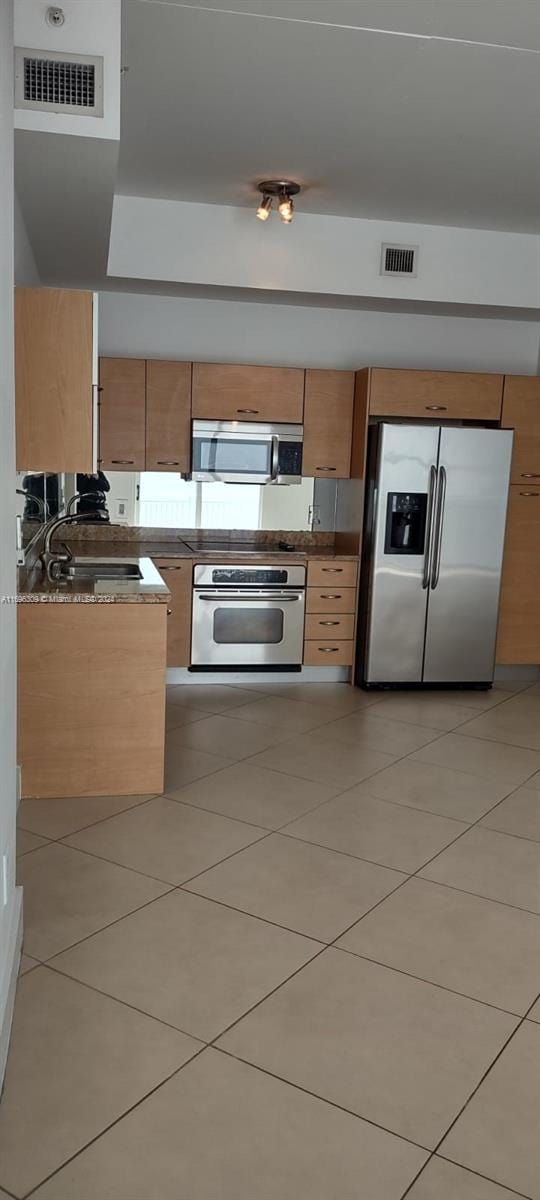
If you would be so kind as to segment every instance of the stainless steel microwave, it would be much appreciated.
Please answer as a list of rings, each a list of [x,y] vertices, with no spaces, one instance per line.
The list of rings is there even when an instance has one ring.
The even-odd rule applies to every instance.
[[[195,420],[192,427],[192,480],[205,482],[214,480],[232,483],[250,482],[256,484],[296,484],[302,481],[302,458],[303,426],[290,424],[270,424],[254,422]]]

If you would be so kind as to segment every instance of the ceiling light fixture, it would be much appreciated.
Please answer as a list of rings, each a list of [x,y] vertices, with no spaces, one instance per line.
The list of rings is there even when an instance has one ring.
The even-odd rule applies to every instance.
[[[258,189],[262,196],[256,214],[259,219],[265,221],[270,214],[272,208],[273,200],[276,199],[279,213],[282,221],[287,224],[291,224],[294,213],[294,205],[292,197],[298,194],[301,190],[299,184],[290,180],[267,180],[258,183]]]

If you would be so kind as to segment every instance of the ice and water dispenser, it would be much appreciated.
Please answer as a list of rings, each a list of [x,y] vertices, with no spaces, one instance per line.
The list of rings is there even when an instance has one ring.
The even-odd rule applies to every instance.
[[[420,556],[424,554],[427,504],[427,493],[388,492],[387,505],[385,542],[384,552],[391,555],[404,554]]]

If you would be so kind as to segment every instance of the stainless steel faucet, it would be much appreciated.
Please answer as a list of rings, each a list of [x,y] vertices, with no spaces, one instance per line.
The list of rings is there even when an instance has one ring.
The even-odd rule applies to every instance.
[[[44,549],[40,555],[40,560],[49,580],[53,581],[58,578],[58,569],[62,563],[68,563],[73,557],[65,542],[61,542],[64,552],[52,552],[51,547],[52,539],[59,528],[66,524],[76,523],[87,519],[88,514],[78,514],[69,513],[53,518],[45,527]]]
[[[94,492],[74,493],[69,500],[67,506],[67,514],[71,516],[73,503],[87,498],[95,499],[98,498],[105,501],[105,493],[99,490]],[[83,515],[88,516],[88,512]]]
[[[39,496],[33,495],[24,489],[16,488],[16,494],[24,496],[26,500],[35,504],[40,514],[45,516],[45,505],[43,500]]]

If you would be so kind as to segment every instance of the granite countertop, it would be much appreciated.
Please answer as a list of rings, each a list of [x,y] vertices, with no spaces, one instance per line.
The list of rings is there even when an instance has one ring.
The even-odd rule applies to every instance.
[[[19,602],[88,603],[168,603],[170,596],[169,590],[149,557],[131,553],[129,545],[120,549],[116,546],[111,554],[106,543],[80,543],[73,545],[74,558],[120,559],[137,565],[143,576],[139,579],[115,580],[111,579],[50,581],[40,565],[30,569],[21,568],[19,572],[18,595]]]
[[[134,552],[139,555],[152,558],[171,558],[186,559],[198,562],[265,561],[277,559],[288,560],[291,564],[304,563],[311,559],[335,559],[357,561],[359,555],[337,553],[333,546],[300,546],[293,551],[283,551],[276,545],[263,545],[258,549],[251,548],[241,551],[236,547],[232,549],[221,548],[218,550],[205,547],[203,543],[195,549],[195,541],[190,545],[183,541],[176,540],[162,541],[147,540],[138,542],[117,540],[83,540],[70,542],[70,548],[77,557],[100,557],[127,558],[133,561]]]

